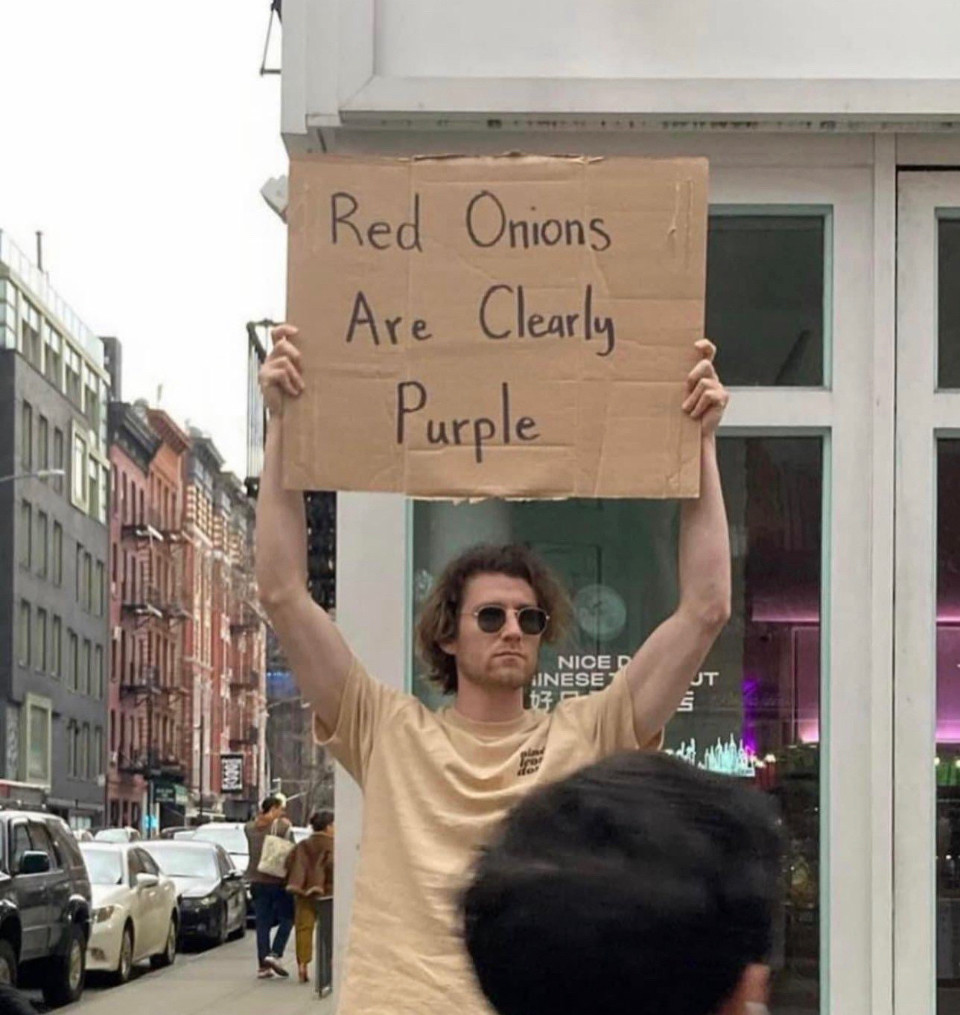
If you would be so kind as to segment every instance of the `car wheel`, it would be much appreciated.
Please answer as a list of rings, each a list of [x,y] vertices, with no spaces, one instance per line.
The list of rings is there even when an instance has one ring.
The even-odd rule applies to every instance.
[[[16,986],[17,982],[17,961],[16,954],[12,945],[8,940],[0,939],[0,985],[11,986]]]
[[[127,924],[123,931],[117,968],[113,975],[113,982],[118,985],[127,984],[131,976],[133,965],[133,953],[134,943],[132,926]]]
[[[83,991],[86,967],[86,952],[87,938],[83,927],[71,923],[68,936],[68,945],[62,954],[53,956],[47,963],[43,984],[43,996],[46,1003],[52,1006],[60,1006],[78,1001]]]
[[[171,918],[164,951],[151,957],[151,966],[155,969],[170,967],[175,962],[178,934],[177,920],[175,916],[171,916]]]

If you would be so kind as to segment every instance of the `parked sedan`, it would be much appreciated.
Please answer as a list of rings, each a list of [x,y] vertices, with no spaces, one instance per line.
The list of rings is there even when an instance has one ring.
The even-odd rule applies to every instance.
[[[88,945],[87,970],[109,972],[116,983],[125,983],[130,977],[134,964],[148,959],[155,968],[172,965],[175,958],[179,927],[179,917],[176,886],[172,879],[163,876],[153,858],[138,844],[118,844],[93,842],[80,845],[90,876],[92,892],[91,936]]]
[[[143,844],[163,872],[174,880],[179,898],[181,935],[183,940],[197,940],[211,944],[224,943],[230,936],[241,937],[246,933],[246,893],[242,876],[225,850],[215,843],[177,840],[152,840]]]
[[[202,841],[213,842],[220,846],[230,855],[231,859],[243,876],[246,888],[247,914],[248,923],[252,923],[254,914],[251,887],[245,876],[249,865],[249,846],[243,823],[211,822],[195,828],[190,837],[191,841]]]

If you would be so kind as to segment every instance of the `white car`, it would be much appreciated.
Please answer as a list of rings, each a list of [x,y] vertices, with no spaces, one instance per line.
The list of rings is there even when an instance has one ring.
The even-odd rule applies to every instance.
[[[153,858],[138,843],[118,844],[92,842],[80,844],[90,878],[92,893],[91,929],[87,955],[87,970],[110,973],[116,983],[125,983],[130,977],[134,964],[149,959],[154,968],[172,965],[175,959],[179,928],[177,891],[173,880],[162,875]]]
[[[117,843],[123,843],[140,841],[141,837],[137,829],[130,827],[122,828],[107,828],[98,830],[92,837],[94,841],[100,842]]]
[[[249,846],[244,829],[244,823],[213,822],[197,827],[189,839],[192,841],[205,842],[212,842],[222,847],[230,855],[236,866],[242,873],[246,872],[249,862]]]

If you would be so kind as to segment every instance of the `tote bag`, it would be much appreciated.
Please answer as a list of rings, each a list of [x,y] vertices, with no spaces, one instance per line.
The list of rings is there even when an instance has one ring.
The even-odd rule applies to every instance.
[[[294,843],[276,834],[278,823],[276,820],[271,827],[270,832],[265,837],[261,857],[257,868],[260,873],[283,879],[287,877],[287,862],[290,854],[295,847]]]

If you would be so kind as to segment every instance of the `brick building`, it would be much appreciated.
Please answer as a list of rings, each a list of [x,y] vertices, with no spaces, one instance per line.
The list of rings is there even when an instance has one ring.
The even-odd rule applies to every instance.
[[[114,495],[111,506],[111,621],[113,636],[111,661],[109,767],[107,783],[108,823],[152,829],[247,813],[264,783],[262,732],[265,627],[257,609],[252,567],[252,511],[239,480],[222,470],[223,460],[210,438],[194,429],[187,433],[162,409],[116,401],[111,406],[111,455]],[[233,781],[222,785],[221,767],[225,766]]]
[[[212,440],[199,430],[190,429],[191,447],[185,461],[187,610],[189,614],[183,656],[192,719],[191,784],[195,792],[198,820],[206,817],[245,818],[260,796],[264,785],[265,624],[258,607],[253,574],[253,509],[238,478],[222,471],[223,459]]]

